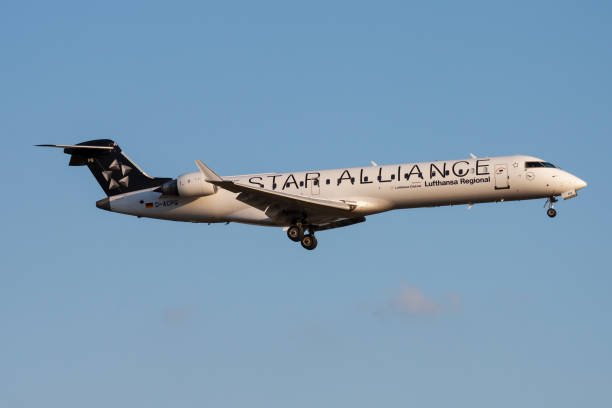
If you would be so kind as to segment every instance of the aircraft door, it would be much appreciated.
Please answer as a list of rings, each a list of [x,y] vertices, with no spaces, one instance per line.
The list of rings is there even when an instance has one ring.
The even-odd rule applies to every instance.
[[[495,179],[495,189],[508,189],[510,188],[509,184],[509,180],[508,167],[506,164],[496,164],[495,167],[495,171],[494,175]]]

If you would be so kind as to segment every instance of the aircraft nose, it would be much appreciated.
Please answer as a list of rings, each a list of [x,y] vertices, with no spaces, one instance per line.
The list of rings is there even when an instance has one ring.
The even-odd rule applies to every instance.
[[[573,176],[573,181],[574,189],[577,191],[586,187],[587,185],[587,183],[583,180],[575,176]]]

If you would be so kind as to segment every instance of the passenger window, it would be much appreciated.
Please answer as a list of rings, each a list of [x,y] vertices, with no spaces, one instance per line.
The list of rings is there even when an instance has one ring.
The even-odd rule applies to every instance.
[[[317,186],[319,185],[319,180],[317,179],[314,180],[314,185]]]
[[[395,174],[392,174],[391,177],[392,180],[396,179],[395,178]]]
[[[368,180],[368,176],[365,176],[364,179],[365,182],[369,181]]]
[[[326,184],[329,185],[330,183],[330,179],[326,179]]]
[[[299,185],[301,186],[299,187],[303,187],[304,185],[304,181],[300,181]]]

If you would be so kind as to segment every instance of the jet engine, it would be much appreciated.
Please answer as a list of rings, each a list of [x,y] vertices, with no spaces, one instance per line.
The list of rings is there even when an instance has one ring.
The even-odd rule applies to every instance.
[[[195,197],[212,195],[217,192],[217,187],[209,182],[205,181],[204,176],[201,172],[196,172],[194,173],[190,173],[184,174],[174,179],[163,184],[159,190],[165,195],[170,195],[184,197]]]

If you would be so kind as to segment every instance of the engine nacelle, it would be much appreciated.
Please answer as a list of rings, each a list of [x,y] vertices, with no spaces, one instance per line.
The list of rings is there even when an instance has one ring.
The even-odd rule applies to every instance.
[[[181,175],[175,179],[165,183],[161,187],[161,192],[166,195],[171,195],[185,197],[195,197],[211,195],[217,192],[217,187],[209,182],[205,181],[203,174],[200,172],[194,172]]]

